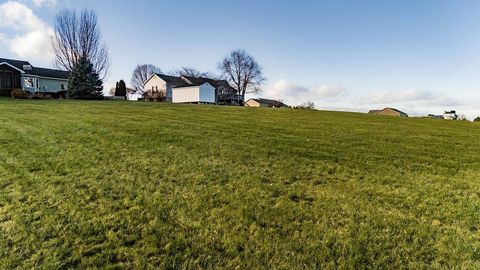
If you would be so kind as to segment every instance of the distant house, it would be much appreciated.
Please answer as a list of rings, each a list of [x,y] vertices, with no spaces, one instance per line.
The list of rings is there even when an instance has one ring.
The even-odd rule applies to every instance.
[[[428,116],[429,118],[440,119],[444,119],[444,116],[442,115],[429,114]]]
[[[456,120],[458,119],[458,115],[457,115],[455,110],[451,110],[453,111],[445,111],[445,113],[443,115],[443,119],[450,120]]]
[[[0,58],[0,87],[2,95],[10,95],[10,91],[14,89],[21,89],[21,90],[33,93],[37,92],[50,93],[57,93],[68,90],[68,84],[69,72],[58,70],[35,67],[26,61],[15,60]]]
[[[166,95],[166,101],[174,103],[201,103],[227,105],[243,105],[243,96],[237,95],[237,91],[229,85],[227,81],[200,77],[182,76],[174,76],[156,73],[152,75],[144,84],[144,91],[154,91],[152,92],[164,91]]]
[[[407,117],[409,116],[405,113],[399,110],[392,108],[391,108],[388,107],[381,110],[371,110],[370,109],[369,114],[382,115],[394,116],[403,117]]]
[[[245,102],[245,106],[252,107],[265,107],[284,108],[289,108],[289,106],[280,101],[276,100],[259,98],[252,98]]]

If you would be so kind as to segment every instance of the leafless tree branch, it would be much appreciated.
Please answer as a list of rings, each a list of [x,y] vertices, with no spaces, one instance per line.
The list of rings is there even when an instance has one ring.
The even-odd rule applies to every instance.
[[[236,50],[232,52],[219,64],[219,68],[229,83],[237,90],[238,94],[244,97],[246,93],[257,93],[261,92],[261,86],[266,80],[263,75],[261,66],[257,63],[255,59],[244,50]]]
[[[66,9],[59,12],[56,17],[54,26],[55,32],[52,44],[55,55],[55,65],[59,68],[71,71],[81,57],[84,57],[94,65],[94,69],[100,76],[102,80],[106,78],[110,62],[107,48],[105,43],[103,43],[98,25],[97,17],[94,11],[85,9],[78,15],[76,11]]]
[[[130,96],[136,94],[143,95],[144,93],[144,83],[155,73],[161,73],[161,69],[153,65],[149,64],[142,64],[144,65],[139,65],[134,69],[131,80],[131,84],[130,82],[132,88],[128,91]]]

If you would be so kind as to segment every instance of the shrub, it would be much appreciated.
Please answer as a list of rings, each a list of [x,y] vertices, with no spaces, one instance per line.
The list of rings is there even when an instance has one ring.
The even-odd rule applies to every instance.
[[[305,109],[310,110],[315,109],[315,106],[313,102],[306,102],[308,103],[304,103],[300,105],[293,107],[295,109]]]
[[[164,102],[166,99],[166,95],[165,91],[157,91],[147,90],[149,91],[145,91],[143,95],[144,100],[149,101],[155,101]]]
[[[30,93],[22,90],[20,89],[15,89],[10,92],[11,97],[15,99],[16,98],[25,99],[30,97]]]
[[[477,117],[472,121],[476,122],[480,122],[480,117]]]

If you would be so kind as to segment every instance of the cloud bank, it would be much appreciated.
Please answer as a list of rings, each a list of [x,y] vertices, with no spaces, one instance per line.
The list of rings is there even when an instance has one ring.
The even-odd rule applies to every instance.
[[[303,103],[309,101],[317,102],[323,100],[334,98],[341,95],[347,93],[346,88],[340,85],[319,85],[308,87],[292,83],[284,79],[281,79],[265,87],[262,94],[265,98],[280,99],[286,102],[294,105]]]
[[[20,58],[25,59],[35,59],[48,61],[53,59],[53,51],[51,45],[51,40],[54,34],[53,28],[42,20],[29,8],[23,4],[13,1],[9,1],[0,5],[0,29],[10,30],[10,32],[15,33],[9,36],[3,32],[0,36],[0,41],[6,44],[9,49]],[[53,2],[51,1],[38,1],[41,2]]]
[[[57,5],[57,0],[32,0],[33,3],[38,7],[46,6],[47,7],[53,7]]]

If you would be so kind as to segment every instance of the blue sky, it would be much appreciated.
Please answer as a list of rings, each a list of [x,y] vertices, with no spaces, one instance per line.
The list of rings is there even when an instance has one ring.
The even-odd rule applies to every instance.
[[[399,108],[411,114],[441,113],[445,110],[453,109],[472,117],[480,114],[480,1],[442,0],[403,1],[393,0],[269,1],[224,1],[216,0],[192,1],[112,1],[13,0],[0,2],[0,45],[1,57],[20,58],[28,60],[35,65],[51,66],[52,62],[45,40],[41,41],[40,33],[49,33],[55,14],[62,8],[91,8],[97,12],[103,37],[108,46],[112,62],[107,83],[107,89],[115,80],[124,79],[128,82],[135,64],[153,63],[167,72],[185,65],[207,71],[216,71],[217,63],[232,49],[244,48],[259,61],[268,80],[261,96],[282,99],[291,105],[311,100],[321,109],[345,109],[359,111],[388,106]],[[29,22],[21,21],[29,9],[33,18]]]

